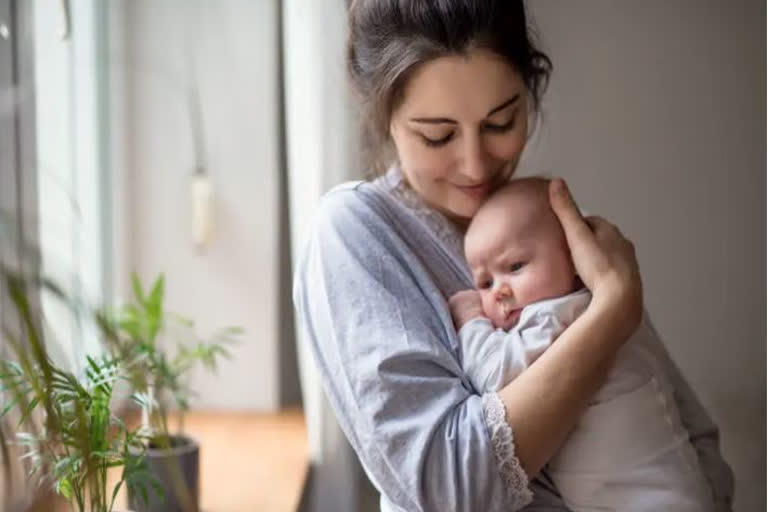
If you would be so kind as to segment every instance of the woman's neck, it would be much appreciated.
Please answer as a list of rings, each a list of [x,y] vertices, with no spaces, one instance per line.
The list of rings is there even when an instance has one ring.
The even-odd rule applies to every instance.
[[[470,218],[456,216],[443,211],[439,210],[456,228],[462,235],[465,235],[471,221]]]
[[[431,203],[419,194],[423,203],[442,214],[458,231],[463,237],[466,232],[471,221],[471,218],[457,216],[451,213],[437,205]],[[413,192],[418,194],[409,182],[406,175],[402,172],[402,183]]]

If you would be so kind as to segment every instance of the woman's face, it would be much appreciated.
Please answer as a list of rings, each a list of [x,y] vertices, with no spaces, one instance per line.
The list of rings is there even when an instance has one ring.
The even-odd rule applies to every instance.
[[[527,138],[527,92],[519,73],[499,55],[478,48],[465,56],[446,56],[429,61],[419,67],[408,80],[400,103],[392,114],[390,130],[404,175],[412,188],[429,204],[460,224],[466,224],[489,194],[513,174]]]

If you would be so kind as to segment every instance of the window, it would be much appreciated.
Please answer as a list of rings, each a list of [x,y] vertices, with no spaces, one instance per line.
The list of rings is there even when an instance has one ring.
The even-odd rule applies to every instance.
[[[48,0],[0,0],[0,115],[0,206],[6,218],[3,248],[11,253],[2,256],[26,265],[39,265],[44,274],[52,278],[68,292],[93,304],[100,303],[109,295],[108,264],[108,210],[103,207],[107,200],[106,93],[106,3],[97,1],[55,2]],[[79,324],[66,307],[44,292],[39,301],[46,316],[52,356],[76,372],[80,372],[84,352],[95,353],[101,349],[94,329]],[[40,259],[33,258],[24,245],[39,248]],[[13,244],[4,242],[19,234]]]

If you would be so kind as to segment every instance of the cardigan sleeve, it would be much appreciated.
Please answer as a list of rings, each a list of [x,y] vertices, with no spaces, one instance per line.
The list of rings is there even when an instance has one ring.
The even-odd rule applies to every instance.
[[[517,472],[514,479],[503,479],[486,420],[486,407],[464,374],[447,339],[448,335],[434,297],[427,292],[423,281],[428,275],[408,253],[408,242],[399,239],[385,217],[370,207],[355,190],[338,190],[324,196],[295,275],[294,298],[300,328],[312,350],[327,395],[340,424],[370,476],[387,500],[398,508],[410,511],[506,511],[519,509],[531,499],[527,478],[515,456],[511,429],[496,428],[507,437],[505,467]],[[504,482],[516,482],[511,488]]]

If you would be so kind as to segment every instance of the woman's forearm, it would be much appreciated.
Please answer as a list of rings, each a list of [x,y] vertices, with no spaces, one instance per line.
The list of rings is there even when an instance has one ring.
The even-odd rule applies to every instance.
[[[632,320],[620,318],[621,314],[611,314],[609,310],[593,303],[583,314],[560,335],[555,343],[529,368],[498,393],[506,408],[507,420],[514,433],[516,454],[527,474],[531,477],[536,474],[557,450],[577,421],[590,399],[603,383],[619,348],[626,339],[623,334],[627,329],[620,323]]]

